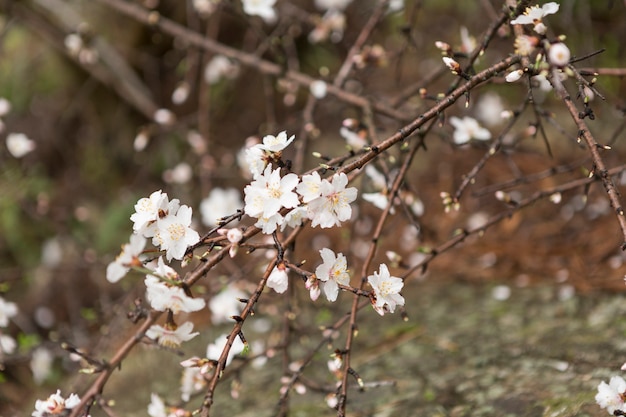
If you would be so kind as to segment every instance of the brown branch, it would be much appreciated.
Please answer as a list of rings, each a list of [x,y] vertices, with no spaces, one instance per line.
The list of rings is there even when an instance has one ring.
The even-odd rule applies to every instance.
[[[626,220],[618,191],[610,176],[600,153],[600,148],[603,148],[595,139],[583,118],[579,117],[579,112],[561,81],[557,69],[553,69],[551,82],[557,94],[566,106],[572,118],[578,129],[579,137],[585,141],[592,160],[594,165],[591,171],[593,176],[601,180],[609,199],[611,206],[614,210],[624,239],[621,248],[626,251]]]
[[[528,206],[535,204],[538,200],[549,197],[556,193],[562,193],[574,189],[586,186],[600,179],[596,176],[574,180],[556,187],[538,191],[528,198],[515,202],[515,206],[510,209],[497,214],[491,217],[482,226],[467,230],[461,228],[455,236],[428,252],[426,257],[407,271],[403,276],[405,280],[409,278],[411,274],[420,269],[425,269],[428,264],[439,255],[452,249],[472,235],[478,235],[484,233],[487,229],[504,220],[509,218],[516,212]],[[612,168],[607,171],[607,177],[614,176],[626,171],[626,164]]]
[[[423,126],[426,122],[438,116],[444,110],[453,104],[467,92],[481,83],[484,82],[513,65],[519,62],[520,58],[518,55],[513,55],[484,70],[472,77],[463,85],[453,91],[436,105],[402,128],[396,133],[378,144],[371,146],[369,151],[359,158],[351,163],[346,165],[337,171],[347,173],[360,168],[373,159],[379,154],[384,151],[407,138],[413,133]]]
[[[91,385],[87,391],[82,395],[80,404],[72,409],[68,417],[77,417],[80,415],[88,415],[88,411],[92,404],[102,392],[103,388],[114,371],[120,367],[122,360],[126,357],[136,344],[140,342],[148,329],[155,323],[159,316],[163,313],[158,311],[153,311],[147,318],[134,335],[127,340],[118,350],[109,362],[106,368]],[[81,414],[84,410],[85,412]]]
[[[347,394],[350,364],[351,354],[355,333],[357,326],[356,321],[360,303],[361,293],[367,281],[368,272],[371,263],[375,255],[379,239],[382,234],[384,225],[389,215],[396,196],[402,184],[414,157],[418,150],[423,147],[424,135],[433,127],[434,123],[431,123],[428,128],[414,144],[405,159],[396,177],[389,193],[389,200],[387,205],[380,217],[372,237],[368,252],[363,264],[361,274],[361,281],[359,287],[359,292],[355,292],[350,313],[350,323],[345,346],[343,360],[343,376],[338,398],[337,415],[343,417],[346,413]]]

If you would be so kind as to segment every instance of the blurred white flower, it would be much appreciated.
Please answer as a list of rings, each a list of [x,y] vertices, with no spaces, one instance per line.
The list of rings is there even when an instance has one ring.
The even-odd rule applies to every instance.
[[[365,125],[361,123],[357,120],[352,118],[348,118],[343,120],[342,125],[339,132],[342,137],[346,140],[347,145],[351,148],[356,151],[360,150],[368,144],[367,137],[367,129]]]
[[[277,15],[274,6],[277,0],[242,0],[243,8],[244,12],[249,15],[254,16],[260,16],[266,23],[270,24],[274,23],[277,19]]]
[[[69,33],[64,39],[64,43],[65,47],[71,56],[77,57],[81,50],[85,46],[82,38],[79,34],[75,33]]]
[[[190,181],[193,175],[193,171],[190,165],[185,162],[181,162],[171,169],[164,171],[163,176],[163,180],[167,183],[184,184]]]
[[[153,116],[153,120],[160,125],[168,126],[174,124],[176,117],[173,112],[165,108],[161,108],[156,111]]]
[[[133,142],[133,148],[136,152],[140,152],[144,150],[148,144],[150,140],[150,136],[148,132],[148,129],[143,128],[138,131],[138,132]]]
[[[7,148],[12,156],[16,158],[21,158],[36,149],[36,142],[28,138],[29,137],[22,133],[10,133],[6,139],[6,144]]]
[[[389,3],[388,7],[388,11],[389,13],[393,13],[398,12],[403,10],[405,6],[405,1],[403,0],[391,0]]]
[[[313,96],[318,99],[321,99],[325,97],[327,93],[327,83],[321,80],[317,80],[313,82],[312,82],[310,86],[310,91]]]
[[[215,342],[208,345],[207,348],[206,357],[209,359],[218,360],[226,346],[228,334],[223,334],[216,338]],[[239,337],[236,337],[233,342],[228,354],[226,361],[225,366],[228,366],[231,362],[234,356],[244,352],[245,346]]]
[[[217,7],[217,6],[221,0],[193,0],[192,4],[195,10],[203,17],[207,17],[213,13]]]
[[[353,0],[315,0],[315,5],[317,9],[323,10],[327,10],[331,9],[338,10],[344,10]]]
[[[190,86],[188,82],[184,81],[179,83],[172,93],[171,99],[174,104],[178,105],[182,104],[187,101],[190,93]]]
[[[488,92],[480,97],[477,104],[476,113],[479,119],[488,126],[498,126],[502,121],[502,113],[504,109],[503,103],[500,95],[492,92]]]
[[[454,142],[459,145],[467,143],[472,139],[483,140],[487,140],[491,138],[491,134],[489,130],[479,125],[479,124],[475,119],[468,117],[459,118],[454,116],[450,118],[450,122],[455,129],[453,136]]]
[[[342,40],[346,26],[346,18],[344,13],[336,9],[328,9],[321,18],[315,21],[315,27],[309,34],[308,38],[309,42],[313,44],[325,41],[328,39],[333,43],[337,43]]]
[[[181,385],[180,389],[181,393],[181,399],[186,402],[190,400],[191,396],[196,393],[203,389],[206,385],[206,381],[199,367],[184,367],[183,374],[181,380]]]
[[[151,393],[151,401],[148,407],[148,412],[149,416],[154,417],[169,417],[169,414],[163,401],[157,394]]]
[[[146,336],[151,339],[158,341],[159,345],[171,348],[177,348],[184,342],[188,341],[199,335],[199,332],[192,333],[193,327],[193,323],[189,322],[186,322],[179,326],[167,324],[165,326],[153,325],[146,331]]]
[[[475,38],[469,34],[469,30],[465,26],[461,26],[460,30],[461,42],[462,42],[461,51],[466,54],[470,54],[477,47],[477,43]]]
[[[236,213],[238,210],[242,210],[244,205],[240,191],[234,188],[226,188],[226,189],[215,187],[209,194],[200,204],[200,210],[203,224],[210,227],[213,227],[218,225],[220,219]]]
[[[224,78],[233,79],[237,77],[239,73],[239,65],[234,61],[223,55],[215,55],[206,66],[204,72],[204,79],[207,83],[212,85],[217,83]]]
[[[13,302],[5,301],[3,297],[0,296],[0,327],[7,327],[9,323],[9,319],[17,315],[18,311],[17,304]]]
[[[174,281],[181,280],[175,270],[164,264],[162,256],[158,260],[158,266],[154,271],[154,275],[147,275],[144,281],[146,288],[146,296],[152,308],[159,311],[171,310],[175,314],[182,312],[192,312],[201,310],[206,304],[204,300],[200,298],[190,298],[181,287],[166,283],[163,279]]]
[[[138,257],[142,253],[145,246],[146,240],[144,237],[138,234],[132,234],[130,237],[130,243],[123,245],[121,253],[116,258],[116,259],[107,266],[106,274],[106,278],[109,282],[114,283],[118,281],[125,276],[132,266],[141,266],[142,264]]]
[[[389,203],[389,199],[386,193],[379,192],[374,193],[363,193],[362,198],[366,201],[373,204],[376,207],[381,210],[385,210]],[[390,209],[390,214],[394,214],[395,210],[393,206]]]
[[[6,98],[2,97],[0,97],[0,117],[3,117],[8,114],[11,110],[11,103]]]
[[[244,292],[231,285],[230,285],[211,298],[208,304],[209,309],[211,312],[211,322],[216,325],[223,323],[232,322],[231,316],[240,315],[242,310],[242,303],[239,299],[247,299],[248,297]]]
[[[17,345],[16,341],[11,336],[0,333],[0,364],[1,362],[2,354],[10,354],[14,352]]]
[[[41,385],[47,378],[50,375],[54,358],[51,351],[43,347],[39,347],[32,352],[30,364],[30,368],[33,375],[34,382],[38,385]]]

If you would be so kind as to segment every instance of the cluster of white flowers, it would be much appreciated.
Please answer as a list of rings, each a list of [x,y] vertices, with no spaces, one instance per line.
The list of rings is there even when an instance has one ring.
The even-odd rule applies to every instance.
[[[288,139],[285,131],[276,136],[268,135],[263,138],[263,143],[257,144],[248,149],[246,153],[246,161],[254,180],[244,189],[245,199],[245,213],[258,219],[256,226],[262,229],[263,233],[272,234],[279,226],[283,231],[286,226],[298,226],[305,217],[310,219],[313,227],[328,228],[339,225],[351,217],[352,211],[350,204],[357,198],[357,191],[355,187],[346,188],[349,178],[343,173],[335,174],[330,180],[322,179],[317,172],[303,176],[301,182],[297,175],[290,173],[281,177],[281,168],[273,168],[273,162],[278,163],[283,150],[294,140],[293,136]],[[280,212],[283,208],[294,209],[285,216]]]
[[[523,14],[511,21],[511,24],[518,24],[523,25],[530,24],[534,24],[534,31],[542,35],[546,34],[547,28],[543,22],[543,18],[548,15],[556,13],[559,9],[559,4],[555,2],[549,2],[540,7],[538,5],[527,8]]]
[[[160,190],[153,193],[147,198],[140,199],[135,206],[136,211],[131,217],[134,232],[146,238],[152,238],[152,243],[166,251],[166,257],[169,262],[172,258],[182,260],[188,247],[198,242],[200,238],[198,233],[190,228],[192,217],[192,209],[185,205],[181,206],[178,199],[169,200],[167,195]]]
[[[71,394],[67,399],[61,396],[61,391],[57,390],[55,394],[50,395],[46,400],[36,400],[35,409],[31,415],[33,417],[48,417],[56,415],[63,416],[67,415],[69,410],[73,409],[80,404],[80,400],[79,396],[75,394]]]
[[[536,35],[521,34],[515,38],[515,52],[523,56],[528,56],[536,50],[538,46],[541,46],[544,55],[540,63],[542,67],[536,69],[546,71],[544,67],[551,68],[563,68],[569,63],[571,56],[569,48],[560,40],[551,42],[546,39],[546,33],[548,29],[543,20],[545,16],[558,12],[560,5],[555,2],[549,2],[540,7],[537,5],[526,9],[524,13],[511,21],[510,23],[514,25],[533,25],[533,29]],[[509,73],[505,78],[507,82],[514,82],[520,79],[525,71],[518,69]]]

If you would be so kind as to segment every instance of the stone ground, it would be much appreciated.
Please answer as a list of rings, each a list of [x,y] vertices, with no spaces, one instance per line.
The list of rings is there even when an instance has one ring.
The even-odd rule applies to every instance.
[[[598,383],[620,373],[619,368],[625,360],[626,296],[611,294],[575,294],[570,286],[547,285],[522,288],[511,285],[509,299],[499,300],[506,288],[492,284],[438,283],[432,278],[427,282],[415,283],[407,289],[409,322],[402,322],[399,315],[380,317],[368,308],[360,313],[363,319],[353,367],[364,380],[366,388],[362,393],[355,388],[350,392],[348,408],[350,416],[440,416],[529,417],[602,416],[608,414],[595,405],[594,397]],[[179,393],[170,391],[179,360],[177,356],[141,348],[124,363],[122,374],[113,378],[105,393],[107,397],[118,399],[117,412],[125,416],[145,416],[151,390],[167,398],[176,399]],[[212,415],[274,416],[279,387],[277,371],[280,358],[274,357],[274,365],[242,373],[240,400],[229,398],[230,381],[221,382]],[[292,416],[334,415],[334,411],[325,406],[323,395],[309,391],[306,395],[292,395]],[[314,378],[332,385],[333,379],[326,370],[324,352],[312,371]],[[250,340],[264,336],[246,332]],[[198,340],[196,346],[203,345],[207,340]],[[215,338],[216,328],[208,332]]]

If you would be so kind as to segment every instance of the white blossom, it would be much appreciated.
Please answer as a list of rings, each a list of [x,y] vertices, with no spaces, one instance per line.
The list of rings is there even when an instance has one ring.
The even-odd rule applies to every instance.
[[[239,65],[224,55],[218,54],[213,57],[206,66],[204,70],[204,80],[211,85],[218,83],[224,78],[233,79],[237,77],[239,73]]]
[[[232,285],[230,285],[211,298],[208,304],[209,309],[211,312],[211,320],[214,325],[228,322],[232,322],[231,316],[240,315],[242,310],[242,302],[238,300],[248,298],[246,294]]]
[[[309,33],[308,38],[309,42],[313,44],[325,41],[328,39],[333,43],[337,43],[342,40],[346,26],[346,17],[344,13],[336,9],[328,9],[320,19],[316,21],[314,29]]]
[[[10,101],[3,97],[0,97],[0,117],[6,116],[11,110],[11,105]]]
[[[317,9],[323,10],[327,10],[331,9],[338,10],[344,10],[353,0],[315,0],[315,5]]]
[[[608,385],[604,380],[599,384],[597,393],[595,397],[596,402],[601,408],[605,408],[609,414],[613,415],[616,410],[626,411],[626,408],[624,402],[626,395],[626,382],[621,376],[612,376]]]
[[[6,145],[9,152],[12,156],[19,159],[36,149],[36,142],[28,138],[29,137],[22,133],[10,133],[6,139]]]
[[[154,272],[155,276],[151,275],[147,275],[144,281],[147,290],[146,296],[152,308],[159,311],[171,310],[175,314],[182,312],[191,312],[201,310],[205,305],[205,301],[200,298],[190,298],[181,287],[174,285],[180,279],[175,270],[165,264],[162,257],[158,259],[158,265]],[[168,284],[164,279],[174,282]],[[162,279],[157,278],[162,277]]]
[[[561,42],[556,42],[558,43],[551,44],[548,50],[548,62],[552,65],[558,67],[562,67],[568,64],[570,60],[571,54],[569,48],[565,44]]]
[[[275,136],[271,135],[267,135],[263,137],[262,144],[257,145],[262,149],[267,152],[280,152],[286,148],[290,144],[295,140],[295,134],[288,138],[285,130]]]
[[[544,3],[543,7],[535,6],[527,8],[523,14],[511,21],[511,24],[533,24],[535,32],[542,34],[546,34],[547,27],[543,24],[542,20],[545,16],[556,13],[559,9],[559,4],[555,2]]]
[[[151,339],[157,340],[160,345],[172,348],[177,348],[184,342],[192,339],[200,333],[198,332],[192,333],[193,327],[193,323],[189,322],[186,322],[179,326],[167,324],[165,327],[158,325],[152,325],[146,332],[146,336]]]
[[[231,258],[235,257],[239,247],[239,243],[243,238],[243,232],[240,228],[226,229],[217,229],[218,234],[223,236],[225,235],[227,239],[231,244],[229,251],[229,255]]]
[[[320,182],[320,196],[309,202],[308,206],[308,216],[312,221],[312,227],[319,226],[323,228],[328,228],[340,225],[342,221],[350,219],[353,210],[349,204],[357,198],[357,189],[353,187],[347,188],[348,179],[345,173],[334,174],[331,181],[325,179]]]
[[[327,248],[320,249],[320,253],[323,263],[316,268],[315,273],[317,279],[323,282],[323,288],[326,298],[333,303],[337,298],[339,289],[338,284],[345,285],[349,285],[350,276],[349,276],[347,268],[347,262],[345,256],[341,253],[336,255],[333,251]]]
[[[321,99],[325,97],[327,93],[327,83],[321,80],[316,80],[310,84],[310,91],[313,96],[318,99]]]
[[[169,417],[169,413],[167,411],[165,404],[161,398],[157,394],[151,393],[151,401],[148,407],[148,415],[152,417]]]
[[[276,159],[280,157],[282,152],[295,138],[295,136],[287,137],[286,131],[282,131],[277,136],[267,135],[263,137],[262,143],[255,143],[245,149],[245,157],[243,165],[247,166],[254,179],[255,178],[260,175],[273,159]]]
[[[16,341],[11,336],[0,333],[0,357],[1,359],[3,353],[6,354],[10,354],[14,352],[17,345]]]
[[[280,175],[280,169],[272,170],[272,166],[268,165],[263,174],[258,176],[252,183],[245,187],[244,191],[245,195],[245,213],[253,217],[260,218],[268,218],[278,213],[282,207],[291,208],[296,207],[299,203],[297,194],[292,191],[298,183],[299,179],[297,175],[290,173],[281,178]]]
[[[505,80],[508,82],[515,82],[519,80],[522,76],[524,72],[522,71],[524,70],[518,69],[520,70],[515,70],[509,73],[505,76]]]
[[[72,394],[66,399],[61,396],[61,391],[57,389],[56,393],[50,396],[45,400],[36,400],[35,407],[35,411],[30,415],[33,417],[49,417],[55,415],[66,415],[67,411],[65,410],[70,410],[80,404],[80,399],[77,394]]]
[[[300,206],[293,209],[285,215],[283,220],[280,226],[282,232],[287,226],[294,228],[299,226],[302,224],[303,220],[307,218],[308,209],[304,206]]]
[[[54,358],[50,350],[43,347],[37,347],[32,353],[30,363],[30,367],[35,383],[38,385],[42,384],[47,378],[50,374],[52,370],[52,366]]]
[[[15,316],[18,312],[17,304],[13,302],[5,301],[3,297],[0,297],[0,327],[7,327],[9,323],[9,319]]]
[[[156,110],[153,116],[153,120],[160,125],[168,126],[174,124],[176,117],[174,113],[167,109],[163,108]]]
[[[454,116],[450,118],[450,123],[454,126],[455,130],[453,136],[454,142],[457,144],[464,144],[468,142],[472,139],[487,140],[491,138],[491,134],[489,130],[479,125],[479,124],[475,119],[468,117],[459,118]]]
[[[368,283],[372,286],[375,296],[375,303],[373,303],[373,307],[380,315],[384,315],[385,311],[393,313],[397,305],[402,306],[404,305],[405,301],[399,292],[403,288],[404,282],[401,278],[391,276],[386,264],[380,264],[379,271],[368,277]]]
[[[287,273],[288,269],[283,265],[277,265],[271,272],[268,278],[266,283],[267,287],[274,289],[277,293],[282,294],[287,290],[288,286],[288,275]]]
[[[265,22],[270,24],[276,22],[277,16],[274,6],[277,0],[242,0],[243,5],[243,9],[246,14],[253,16],[260,16]]]
[[[302,176],[302,181],[297,185],[296,189],[297,193],[301,195],[304,203],[307,203],[321,196],[321,192],[320,187],[322,180],[318,172],[314,171],[313,173]]]
[[[164,181],[167,183],[181,184],[185,184],[189,182],[193,176],[193,169],[189,164],[185,162],[181,162],[171,169],[164,171],[162,176]]]
[[[182,260],[188,247],[196,243],[200,240],[199,234],[190,227],[192,218],[192,209],[186,205],[182,205],[175,214],[170,214],[157,220],[157,230],[152,240],[152,244],[160,246],[161,250],[165,250],[167,259],[169,262],[172,258]]]
[[[116,257],[115,261],[111,262],[107,267],[106,274],[106,278],[109,282],[114,283],[124,277],[132,266],[138,266],[143,265],[139,259],[139,255],[142,253],[145,246],[146,240],[143,236],[136,234],[132,234],[130,237],[130,242],[123,245],[121,253]]]
[[[389,203],[389,199],[387,194],[380,192],[374,193],[363,193],[362,196],[363,199],[371,203],[376,207],[382,210],[386,209]],[[390,214],[394,214],[395,210],[393,206],[390,209]]]
[[[217,187],[212,189],[207,198],[203,199],[200,205],[200,210],[203,224],[210,227],[213,227],[218,225],[220,219],[236,213],[238,210],[243,209],[244,204],[242,200],[240,191],[234,188],[227,188],[225,189]]]
[[[206,357],[210,359],[217,360],[219,359],[226,346],[228,334],[223,334],[216,338],[214,343],[209,344],[207,347]],[[239,337],[236,337],[233,342],[228,354],[226,361],[225,366],[229,365],[234,357],[235,356],[243,352],[245,348],[245,346]]]
[[[167,195],[160,190],[154,192],[147,198],[142,198],[134,205],[135,211],[130,217],[130,220],[133,221],[133,229],[135,233],[141,234],[147,238],[153,237],[156,231],[156,222],[159,217],[168,215],[171,212],[175,214],[179,207],[179,200],[175,199],[170,202]]]

